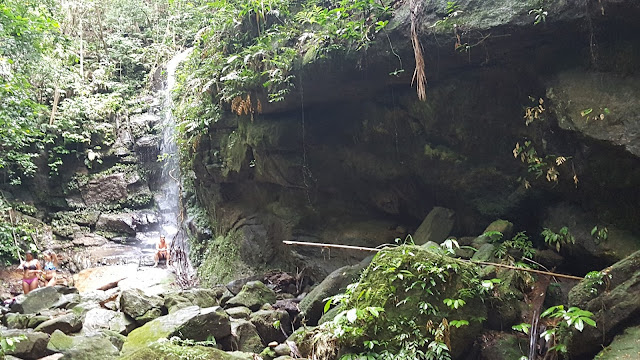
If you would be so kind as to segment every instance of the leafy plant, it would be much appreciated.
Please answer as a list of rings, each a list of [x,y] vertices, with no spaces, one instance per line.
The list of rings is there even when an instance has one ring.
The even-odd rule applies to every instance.
[[[551,230],[545,227],[541,234],[544,238],[545,243],[554,248],[559,252],[562,246],[570,244],[575,244],[575,240],[574,236],[570,232],[567,226],[563,227],[556,233]]]
[[[539,316],[548,318],[552,320],[548,325],[547,330],[540,334],[550,345],[549,350],[562,354],[567,354],[567,342],[572,328],[582,332],[585,326],[589,326],[596,327],[596,323],[592,318],[594,313],[575,307],[571,307],[566,310],[562,304],[548,308]]]
[[[494,253],[495,256],[502,259],[507,260],[508,263],[515,263],[515,258],[508,252],[513,251],[521,256],[519,257],[531,258],[535,254],[535,250],[532,243],[529,239],[525,232],[519,232],[510,240],[505,241],[496,246]]]
[[[540,23],[546,22],[546,18],[548,14],[549,13],[542,8],[537,8],[539,9],[533,9],[529,11],[529,15],[534,15],[534,25],[536,25]]]
[[[26,340],[26,337],[23,335],[19,336],[10,337],[0,336],[0,357],[3,358],[8,353],[14,351],[17,343],[23,340]]]
[[[591,231],[591,235],[596,241],[598,243],[605,241],[608,239],[608,229],[605,225],[605,227],[599,227],[597,224]]]
[[[599,271],[591,271],[585,275],[584,280],[585,284],[588,288],[590,293],[594,295],[598,295],[598,288],[604,285],[606,280],[611,277],[611,275],[607,275],[603,272]]]

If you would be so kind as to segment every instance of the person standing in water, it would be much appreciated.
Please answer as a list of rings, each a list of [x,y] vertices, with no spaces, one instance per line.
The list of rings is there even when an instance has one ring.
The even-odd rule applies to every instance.
[[[169,265],[170,257],[167,244],[164,235],[161,235],[159,241],[156,245],[156,250],[155,259],[154,257],[155,262],[154,267],[156,267],[157,266],[160,259],[165,259],[167,264],[168,265]]]
[[[38,274],[42,272],[42,268],[40,262],[36,259],[34,259],[32,252],[28,250],[25,253],[25,260],[20,264],[19,269],[23,270],[22,286],[25,295],[32,291],[38,288]]]
[[[57,255],[53,251],[49,250],[44,253],[44,269],[45,273],[44,275],[44,279],[46,283],[46,286],[52,286],[56,285],[57,281],[56,275],[57,275],[58,262]]]

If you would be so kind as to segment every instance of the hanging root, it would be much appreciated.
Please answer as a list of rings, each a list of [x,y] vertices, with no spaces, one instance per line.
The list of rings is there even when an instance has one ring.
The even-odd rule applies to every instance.
[[[411,84],[416,83],[418,98],[422,101],[426,101],[426,89],[427,81],[425,71],[425,64],[421,45],[419,41],[417,30],[418,16],[418,12],[420,4],[419,0],[411,0],[411,40],[414,51],[415,64],[415,68]]]

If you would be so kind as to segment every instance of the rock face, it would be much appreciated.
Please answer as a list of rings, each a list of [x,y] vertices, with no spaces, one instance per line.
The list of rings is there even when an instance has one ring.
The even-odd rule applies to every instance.
[[[640,358],[640,327],[638,326],[625,329],[624,333],[616,336],[611,344],[599,353],[595,359],[602,360],[634,359]]]
[[[587,327],[580,333],[574,333],[569,348],[571,354],[576,357],[595,354],[604,345],[610,342],[620,327],[636,319],[640,311],[640,273],[640,250],[619,262],[601,271],[604,277],[603,284],[598,284],[589,279],[583,280],[569,292],[569,304],[594,313],[597,328]]]

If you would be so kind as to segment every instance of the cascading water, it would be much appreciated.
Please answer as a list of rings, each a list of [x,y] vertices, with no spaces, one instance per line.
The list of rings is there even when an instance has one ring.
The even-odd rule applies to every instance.
[[[171,254],[174,269],[179,283],[183,286],[193,285],[195,278],[195,272],[190,264],[187,254],[188,245],[182,225],[183,217],[180,210],[180,178],[179,157],[175,135],[176,124],[172,112],[173,107],[172,94],[175,84],[176,70],[180,63],[188,57],[192,50],[191,48],[176,54],[166,65],[166,85],[163,92],[164,97],[163,110],[164,114],[163,129],[163,137],[160,146],[160,152],[164,160],[162,172],[159,184],[159,195],[156,199],[160,216],[160,230],[170,242]]]

